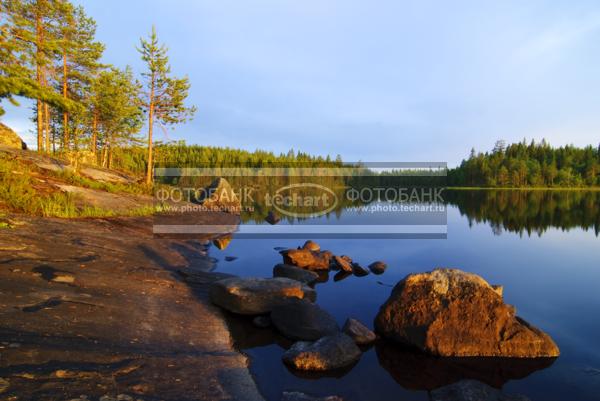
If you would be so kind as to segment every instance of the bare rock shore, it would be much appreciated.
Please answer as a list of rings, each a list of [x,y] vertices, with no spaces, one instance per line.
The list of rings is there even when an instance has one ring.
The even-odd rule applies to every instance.
[[[210,272],[215,263],[207,255],[207,239],[189,240],[160,239],[151,237],[151,218],[130,218],[83,220],[66,220],[11,216],[16,225],[0,232],[0,399],[69,400],[73,399],[192,400],[263,400],[248,370],[248,358],[234,350],[227,326],[219,309],[208,301],[208,284],[221,276]],[[226,217],[215,215],[216,220]]]

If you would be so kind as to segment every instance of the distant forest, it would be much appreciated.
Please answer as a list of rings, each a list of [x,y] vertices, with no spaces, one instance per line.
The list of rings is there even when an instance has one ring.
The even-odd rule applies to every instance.
[[[448,186],[454,186],[522,188],[529,187],[585,187],[600,186],[600,144],[597,149],[591,146],[579,148],[570,145],[557,148],[552,147],[543,140],[539,143],[532,141],[529,144],[525,141],[506,146],[505,141],[497,141],[492,152],[476,153],[473,148],[469,158],[465,160],[456,168],[448,171]]]
[[[156,143],[155,150],[154,167],[230,167],[234,166],[243,167],[254,167],[285,166],[295,165],[327,167],[342,166],[342,161],[339,155],[334,159],[329,156],[313,156],[302,152],[291,150],[286,153],[276,154],[272,152],[261,150],[250,151],[225,147],[216,147],[196,145],[188,145],[183,141],[166,143]],[[129,147],[116,150],[111,167],[135,173],[142,173],[146,171],[147,161],[147,150],[143,147]]]

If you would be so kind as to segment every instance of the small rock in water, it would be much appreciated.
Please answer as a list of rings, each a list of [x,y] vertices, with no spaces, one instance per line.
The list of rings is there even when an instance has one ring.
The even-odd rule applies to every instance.
[[[309,240],[307,241],[306,241],[302,247],[302,249],[307,249],[311,251],[318,252],[322,249],[321,248],[319,244],[313,241]]]
[[[283,354],[283,361],[292,367],[300,370],[317,371],[324,371],[342,368],[353,363],[359,359],[361,355],[361,351],[350,337],[343,333],[337,333],[337,334],[320,338],[315,342],[305,342],[301,341],[293,344],[291,348]]]
[[[61,283],[66,283],[71,284],[69,283],[74,283],[75,279],[75,278],[72,274],[64,273],[56,273],[52,279],[51,280],[52,282]]]
[[[319,275],[315,272],[299,268],[295,266],[283,264],[279,264],[274,267],[273,272],[273,277],[284,277],[299,281],[306,284],[311,284],[319,279]]]
[[[369,273],[369,271],[357,263],[352,263],[353,270],[353,274],[358,277],[362,277],[368,275]]]
[[[274,225],[278,223],[281,219],[279,215],[275,212],[273,211],[269,211],[268,214],[265,219],[269,224]]]
[[[290,339],[314,341],[324,336],[334,334],[340,331],[339,327],[336,322],[335,318],[326,311],[315,304],[305,300],[289,299],[279,305],[274,307],[271,313],[271,321],[278,331]]]
[[[371,271],[375,274],[379,275],[384,273],[387,267],[386,263],[381,261],[377,261],[373,263],[372,263],[368,266]]]
[[[218,249],[222,250],[226,249],[232,240],[232,236],[231,235],[228,235],[217,238],[216,238],[212,241],[214,246]]]
[[[334,282],[338,282],[343,280],[353,275],[351,274],[353,273],[343,271],[339,271],[339,272],[335,274],[333,278]]]
[[[224,259],[225,261],[230,262],[235,260],[239,258],[238,257],[232,256],[226,256]]]
[[[282,396],[281,401],[345,401],[341,397],[335,396],[316,397],[308,395],[304,393],[298,392],[284,392]]]
[[[345,333],[349,336],[354,340],[356,344],[361,345],[366,345],[371,343],[376,340],[376,334],[356,319],[348,318],[342,330]]]
[[[351,272],[353,271],[352,262],[347,260],[340,256],[334,256],[333,259],[334,264],[341,270],[347,272]]]
[[[133,401],[133,397],[130,396],[126,394],[120,394],[118,395],[117,396],[117,401]]]
[[[531,401],[523,395],[510,395],[502,393],[501,391],[481,382],[474,380],[461,380],[461,381],[430,391],[430,400],[433,401]]]
[[[271,320],[269,316],[265,315],[259,315],[261,316],[256,316],[252,321],[255,326],[259,328],[266,328],[271,326]]]

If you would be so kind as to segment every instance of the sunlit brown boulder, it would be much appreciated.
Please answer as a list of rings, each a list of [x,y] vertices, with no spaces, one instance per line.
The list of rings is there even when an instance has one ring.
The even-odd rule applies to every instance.
[[[330,252],[326,251],[314,251],[302,248],[303,249],[290,249],[281,251],[280,253],[283,257],[284,264],[287,264],[310,270],[329,270],[330,261],[332,256]]]
[[[499,290],[489,284],[480,276],[455,269],[437,269],[431,272],[409,275],[395,286],[390,297],[380,310],[375,320],[375,329],[382,336],[420,349],[433,355],[446,356],[490,356],[528,358],[543,357],[555,357],[559,355],[559,349],[549,336],[517,316],[514,307],[504,303]]]

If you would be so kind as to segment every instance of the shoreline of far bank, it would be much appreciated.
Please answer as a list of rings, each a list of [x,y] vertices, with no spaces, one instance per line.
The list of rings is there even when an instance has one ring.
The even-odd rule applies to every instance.
[[[476,190],[501,190],[506,191],[510,190],[517,191],[586,191],[593,192],[600,191],[600,187],[480,187],[450,186],[444,188],[447,190],[455,190],[459,191]]]

